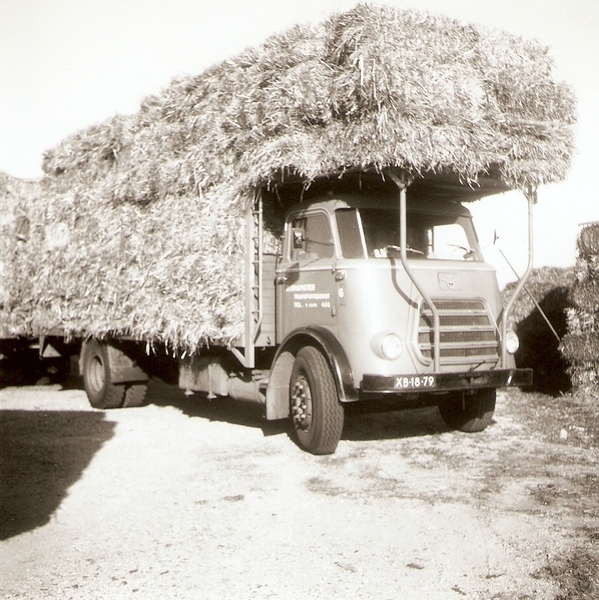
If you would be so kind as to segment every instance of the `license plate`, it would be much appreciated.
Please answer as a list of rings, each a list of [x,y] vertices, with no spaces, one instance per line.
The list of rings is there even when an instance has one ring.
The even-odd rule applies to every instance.
[[[398,390],[410,390],[434,388],[436,384],[435,376],[431,375],[413,375],[409,376],[396,376],[394,383],[394,388]]]

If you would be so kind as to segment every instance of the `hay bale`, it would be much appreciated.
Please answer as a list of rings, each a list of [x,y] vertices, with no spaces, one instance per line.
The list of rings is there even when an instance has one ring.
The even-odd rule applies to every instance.
[[[588,223],[582,227],[577,238],[577,249],[579,257],[583,258],[588,257],[590,258],[599,256],[599,223]]]
[[[569,333],[576,334],[598,330],[599,329],[596,314],[587,312],[573,305],[566,311],[567,325],[567,329]]]
[[[564,296],[575,282],[574,268],[546,267],[533,269],[526,282],[526,290],[520,293],[515,302],[509,316],[508,326],[515,329],[523,321],[536,311],[535,301],[542,304],[547,312],[562,315],[570,303]],[[519,282],[515,281],[507,284],[502,292],[502,297],[504,306],[512,295]]]
[[[595,397],[599,396],[599,361],[590,361],[590,362],[574,364],[569,369],[573,389],[579,394],[588,397]]]
[[[34,203],[39,201],[40,191],[40,182],[31,180],[21,180],[0,172],[0,337],[9,337],[22,334],[25,322],[29,317],[27,308],[21,305],[21,292],[28,282],[20,263],[20,254],[23,246],[29,238],[30,232],[30,208]]]
[[[109,205],[97,204],[92,196],[63,194],[54,196],[51,204],[37,205],[32,214],[35,223],[28,243],[21,248],[20,261],[24,273],[30,273],[29,286],[21,290],[20,306],[25,307],[30,316],[26,333],[35,334],[56,327],[73,336],[92,334],[100,337],[112,333],[186,349],[193,348],[212,339],[227,343],[239,338],[243,331],[242,281],[244,262],[239,250],[243,245],[243,221],[219,207],[217,202],[187,201],[186,210],[182,211],[177,199],[170,197],[149,206],[125,204],[116,209]]]
[[[588,277],[582,280],[576,280],[571,288],[570,297],[577,310],[582,316],[587,315],[593,315],[599,311],[599,280]]]
[[[553,394],[568,391],[571,387],[569,372],[569,363],[560,350],[560,343],[550,327],[562,338],[568,331],[568,312],[572,306],[569,296],[569,291],[574,279],[574,270],[570,268],[543,267],[539,269],[534,269],[526,283],[526,289],[517,298],[509,318],[509,326],[515,330],[520,340],[520,346],[515,355],[516,365],[521,368],[533,368],[533,387],[541,392]],[[507,285],[503,292],[504,305],[518,283],[514,282]],[[549,321],[551,327],[547,323],[545,316]]]
[[[561,348],[564,357],[574,364],[590,363],[597,360],[599,353],[599,332],[583,332],[576,334],[570,333],[563,338]]]
[[[467,182],[489,172],[511,189],[559,181],[566,175],[573,149],[574,100],[569,88],[552,80],[552,64],[545,47],[511,35],[421,13],[360,4],[317,25],[297,26],[198,75],[176,79],[161,94],[145,99],[137,115],[119,116],[69,137],[44,156],[43,202],[33,207],[31,239],[19,256],[27,279],[16,295],[21,312],[20,330],[34,333],[58,325],[73,334],[124,334],[192,351],[204,343],[234,344],[243,331],[243,214],[259,187],[274,188],[291,174],[309,181],[321,174],[353,167],[405,167],[415,175],[451,171]],[[267,232],[273,247],[278,225],[276,217]]]
[[[577,239],[578,254],[575,268],[576,278],[570,293],[572,306],[567,315],[568,335],[564,337],[560,349],[561,353],[571,364],[569,370],[574,388],[578,393],[599,395],[597,387],[599,380],[599,313],[599,224],[593,223],[582,226]]]

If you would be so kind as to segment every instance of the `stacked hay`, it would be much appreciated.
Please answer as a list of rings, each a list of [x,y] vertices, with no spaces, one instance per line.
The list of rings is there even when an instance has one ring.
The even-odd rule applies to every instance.
[[[20,253],[29,236],[30,226],[28,216],[31,206],[38,201],[40,194],[40,184],[36,181],[24,181],[0,172],[0,337],[11,337],[14,332],[20,330],[30,317],[27,308],[21,304],[22,297],[27,294],[26,289],[29,285],[28,275],[21,270]]]
[[[536,310],[536,305],[550,297],[557,301],[547,306],[549,312],[564,311],[567,305],[557,298],[568,294],[575,280],[574,268],[569,267],[563,268],[546,266],[533,269],[526,281],[524,290],[516,299],[509,316],[508,327],[515,328]],[[518,284],[517,280],[506,285],[502,293],[504,304],[506,304]]]
[[[567,315],[572,305],[569,295],[575,279],[574,268],[543,267],[533,270],[525,285],[526,290],[519,295],[510,314],[509,326],[515,330],[520,340],[520,346],[515,356],[516,363],[519,368],[533,368],[533,388],[546,393],[557,394],[569,391],[572,385],[569,374],[569,363],[560,351],[560,341],[567,333]],[[511,296],[518,282],[506,285],[503,295],[505,302]]]
[[[565,176],[573,149],[574,100],[568,88],[552,81],[552,64],[545,47],[510,35],[420,13],[360,4],[317,25],[298,26],[196,76],[177,79],[161,94],[146,99],[137,114],[113,119],[72,136],[44,156],[43,201],[32,208],[32,236],[20,259],[32,282],[20,300],[27,316],[15,326],[22,333],[33,333],[56,325],[73,334],[124,334],[192,351],[204,343],[234,344],[243,331],[244,212],[259,188],[274,188],[291,175],[309,181],[322,174],[354,167],[402,166],[415,174],[452,171],[468,182],[489,171],[510,188],[523,188],[561,180]]]
[[[576,278],[571,290],[570,296],[573,306],[568,313],[568,335],[564,338],[561,349],[563,354],[571,364],[570,370],[573,388],[577,391],[595,396],[599,395],[599,223],[586,224],[580,231],[577,241],[577,249]]]

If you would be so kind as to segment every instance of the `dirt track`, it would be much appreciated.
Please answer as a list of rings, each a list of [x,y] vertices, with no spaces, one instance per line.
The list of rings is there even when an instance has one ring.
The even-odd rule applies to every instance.
[[[483,433],[470,435],[448,431],[434,410],[348,416],[343,437],[335,456],[316,457],[302,452],[287,436],[285,424],[265,422],[256,407],[190,398],[159,381],[152,383],[147,407],[106,412],[92,410],[74,378],[64,390],[58,386],[10,387],[0,390],[1,480],[0,553],[2,598],[119,599],[351,599],[536,599],[571,598],[560,588],[555,565],[596,546],[599,535],[599,482],[597,445],[583,426],[556,422],[553,430],[539,434],[517,404],[527,397],[520,393],[500,394],[495,423]]]

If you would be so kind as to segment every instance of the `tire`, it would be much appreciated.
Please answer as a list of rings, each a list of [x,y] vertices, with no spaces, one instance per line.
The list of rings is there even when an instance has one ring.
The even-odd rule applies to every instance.
[[[326,359],[320,351],[313,347],[309,346],[301,349],[296,356],[292,371],[289,394],[291,419],[295,436],[300,447],[313,454],[318,455],[330,454],[335,452],[343,430],[344,410],[338,399],[336,385]]]
[[[128,385],[125,392],[125,396],[122,407],[127,408],[139,407],[144,405],[149,382],[137,382]]]
[[[458,392],[452,393],[448,399],[439,404],[438,408],[443,419],[450,428],[469,433],[473,433],[482,431],[491,424],[496,402],[496,389],[481,389],[470,395],[463,392]]]
[[[108,357],[108,350],[106,345],[92,339],[85,344],[83,351],[83,373],[84,387],[91,406],[95,408],[104,409],[120,408],[124,402],[126,390],[124,384],[113,384],[111,380],[110,367]]]

